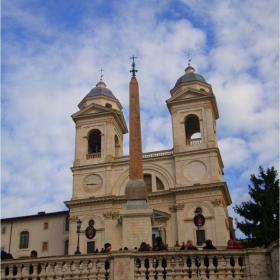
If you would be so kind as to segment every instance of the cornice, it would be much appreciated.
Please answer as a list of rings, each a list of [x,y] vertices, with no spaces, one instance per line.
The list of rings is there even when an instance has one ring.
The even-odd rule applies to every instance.
[[[72,115],[72,117],[75,123],[77,124],[77,122],[86,119],[90,120],[92,119],[96,119],[100,117],[102,118],[103,117],[107,118],[110,116],[112,116],[113,117],[120,128],[121,130],[124,134],[128,132],[128,129],[122,112],[115,109],[110,109],[110,112],[109,110],[107,111],[99,112],[86,114],[75,116]],[[105,108],[107,108],[103,106],[103,110]]]
[[[232,202],[228,190],[226,182],[219,182],[215,183],[202,185],[188,186],[173,188],[169,190],[156,192],[154,193],[148,194],[148,204],[150,200],[170,197],[176,200],[176,196],[186,194],[190,194],[205,191],[221,190],[223,194],[223,198],[225,199],[225,203],[228,207]],[[109,195],[111,196],[105,196],[101,197],[91,198],[78,199],[64,202],[68,208],[79,206],[85,206],[94,204],[97,205],[107,203],[115,204],[119,203],[123,204],[127,201],[125,195],[121,196]]]
[[[205,83],[201,81],[196,80],[196,81],[183,82],[177,85],[177,86],[170,90],[171,95],[175,90],[175,93],[177,89],[184,86],[185,85],[187,85],[189,89],[195,90],[196,91],[200,91],[195,88],[191,87],[191,85],[198,84],[202,86],[206,86],[210,89],[210,93],[214,92],[212,91],[212,87],[211,84]]]
[[[97,205],[97,204],[112,203],[112,204],[117,203],[123,202],[124,204],[126,201],[126,200],[125,196],[121,196],[109,195],[110,196],[105,196],[93,198],[89,197],[90,198],[77,199],[69,201],[66,201],[64,202],[66,206],[70,208],[70,206],[85,206],[94,203]]]
[[[216,119],[220,118],[219,117],[218,107],[217,104],[215,95],[212,91],[211,93],[206,92],[200,92],[199,90],[195,89],[189,87],[185,90],[173,96],[167,100],[166,101],[167,106],[170,112],[171,112],[171,109],[178,104],[181,106],[185,103],[195,103],[199,101],[200,102],[204,100],[208,100],[212,103],[212,107],[215,114]],[[179,97],[179,95],[182,95],[188,92],[199,93],[202,95],[200,96],[190,97],[185,99],[181,99],[177,100],[177,97]]]

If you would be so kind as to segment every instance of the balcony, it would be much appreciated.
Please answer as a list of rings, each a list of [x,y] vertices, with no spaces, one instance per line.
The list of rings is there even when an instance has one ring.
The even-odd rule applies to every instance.
[[[216,250],[180,251],[173,249],[166,251],[151,252],[125,251],[114,251],[108,254],[97,254],[75,255],[5,260],[1,264],[1,279],[5,279],[9,280],[16,279],[24,280],[57,279],[106,279],[110,280],[171,279],[216,279],[243,279],[274,280],[278,279],[279,267],[279,242],[275,241],[268,248],[264,249],[224,250]]]
[[[168,149],[170,150],[165,150],[153,152],[143,153],[142,156],[143,159],[156,158],[165,156],[169,156],[173,155],[173,149]],[[129,156],[124,156],[122,157],[116,157],[115,156],[114,161],[117,162],[129,161]]]
[[[202,142],[201,143],[201,138],[197,138],[193,139],[186,139],[186,145],[188,146],[201,144]]]
[[[101,152],[97,152],[99,153],[90,153],[86,155],[86,159],[88,160],[89,159],[101,158]]]

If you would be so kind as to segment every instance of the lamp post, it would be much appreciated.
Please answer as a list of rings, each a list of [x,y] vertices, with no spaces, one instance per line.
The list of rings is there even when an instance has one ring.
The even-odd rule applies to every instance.
[[[77,222],[77,232],[78,236],[77,245],[77,249],[75,253],[73,254],[81,254],[81,252],[79,250],[79,235],[81,227],[82,221],[79,219]]]
[[[198,239],[199,239],[199,226],[197,225],[198,232],[197,233],[197,245],[201,245],[198,243],[200,243]],[[201,213],[198,209],[196,209],[195,214],[196,217]]]

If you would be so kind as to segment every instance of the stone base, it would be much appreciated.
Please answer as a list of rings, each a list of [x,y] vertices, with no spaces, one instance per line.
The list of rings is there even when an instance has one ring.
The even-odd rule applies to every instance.
[[[153,209],[125,209],[120,211],[120,215],[122,219],[122,224],[123,230],[122,228],[123,238],[123,247],[127,247],[129,250],[133,250],[136,246],[138,249],[143,241],[152,246],[152,227]]]
[[[145,182],[143,179],[129,179],[129,180],[126,186],[126,198],[128,201],[131,200],[145,200],[146,202],[147,196],[147,190]]]

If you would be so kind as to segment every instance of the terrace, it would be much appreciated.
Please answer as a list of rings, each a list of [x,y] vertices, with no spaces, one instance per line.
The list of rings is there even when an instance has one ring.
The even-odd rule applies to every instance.
[[[243,279],[274,280],[278,279],[279,271],[279,241],[275,241],[267,248],[259,248],[239,250],[216,250],[180,251],[173,248],[168,251],[163,251],[139,252],[135,250],[129,251],[113,251],[108,254],[93,254],[60,256],[6,260],[2,261],[1,266],[1,279],[5,279],[9,280],[16,279],[26,280],[55,279],[88,279],[99,280],[103,279],[118,280],[133,279],[137,280],[144,279],[231,279]]]

